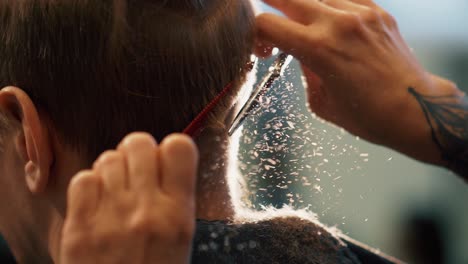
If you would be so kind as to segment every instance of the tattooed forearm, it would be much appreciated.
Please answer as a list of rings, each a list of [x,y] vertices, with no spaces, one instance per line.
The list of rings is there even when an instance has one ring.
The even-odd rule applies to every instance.
[[[407,90],[417,99],[423,110],[432,131],[432,136],[441,153],[443,159],[448,165],[450,169],[464,177],[468,181],[468,98],[465,96],[452,95],[440,96],[433,96],[423,95],[419,93],[412,87]]]

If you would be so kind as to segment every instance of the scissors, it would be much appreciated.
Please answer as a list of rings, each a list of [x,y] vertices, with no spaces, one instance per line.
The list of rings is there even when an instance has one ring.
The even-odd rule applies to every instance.
[[[267,93],[267,92],[277,80],[278,78],[282,76],[285,70],[289,65],[293,59],[292,56],[285,53],[278,54],[278,56],[271,67],[270,66],[269,72],[263,79],[261,83],[253,90],[251,95],[248,100],[241,109],[233,121],[228,131],[229,136],[232,136],[239,128],[243,123],[248,116],[254,111],[258,109],[260,105],[259,99]]]

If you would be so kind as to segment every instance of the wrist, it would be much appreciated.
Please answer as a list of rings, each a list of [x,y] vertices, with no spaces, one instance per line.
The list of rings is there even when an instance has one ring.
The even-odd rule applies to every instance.
[[[419,160],[429,163],[449,167],[450,165],[446,157],[444,137],[450,126],[447,115],[451,115],[446,110],[451,111],[452,107],[462,104],[464,93],[460,91],[454,83],[437,76],[428,74],[428,78],[422,82],[418,82],[413,86],[408,87],[407,91],[406,102],[400,111],[401,121],[395,127],[400,128],[396,132],[395,142],[392,142],[389,146]]]
[[[427,118],[427,114],[413,93],[428,95],[442,95],[455,92],[453,83],[448,82],[444,82],[439,78],[435,78],[429,74],[425,74],[416,79],[409,80],[396,89],[388,103],[388,117],[384,126],[380,128],[382,135],[380,144],[384,145],[416,159],[426,162],[431,163],[441,164],[441,157],[439,149],[433,140],[433,128]]]

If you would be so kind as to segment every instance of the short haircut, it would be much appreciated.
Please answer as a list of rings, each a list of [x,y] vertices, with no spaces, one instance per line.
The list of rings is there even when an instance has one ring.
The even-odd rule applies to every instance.
[[[253,44],[254,16],[249,0],[5,0],[0,2],[0,86],[14,85],[22,88],[31,98],[40,111],[45,114],[63,142],[83,153],[90,163],[103,151],[112,148],[128,133],[134,131],[147,131],[160,140],[169,133],[181,131],[228,83],[233,82],[235,87],[217,109],[218,115],[211,115],[210,120],[220,119],[229,107],[245,75],[244,66],[249,60]]]
[[[249,263],[284,263],[293,264],[297,263],[324,264],[328,263],[345,264],[356,264],[361,263],[353,252],[338,238],[322,227],[310,221],[294,217],[283,217],[251,223],[231,224],[221,221],[212,222],[201,220],[197,221],[197,231],[194,240],[192,259],[192,263],[234,263],[238,264]],[[388,263],[386,262],[374,262],[378,263]]]

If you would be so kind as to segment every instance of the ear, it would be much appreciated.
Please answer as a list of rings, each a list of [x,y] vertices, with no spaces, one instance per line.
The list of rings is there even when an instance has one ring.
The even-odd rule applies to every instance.
[[[46,189],[53,160],[52,149],[49,138],[49,132],[46,124],[42,122],[34,104],[28,95],[22,90],[16,87],[7,87],[0,90],[0,108],[8,115],[15,119],[21,126],[22,132],[15,136],[15,147],[19,154],[25,163],[25,174],[27,186],[32,193],[37,194],[42,193]]]

